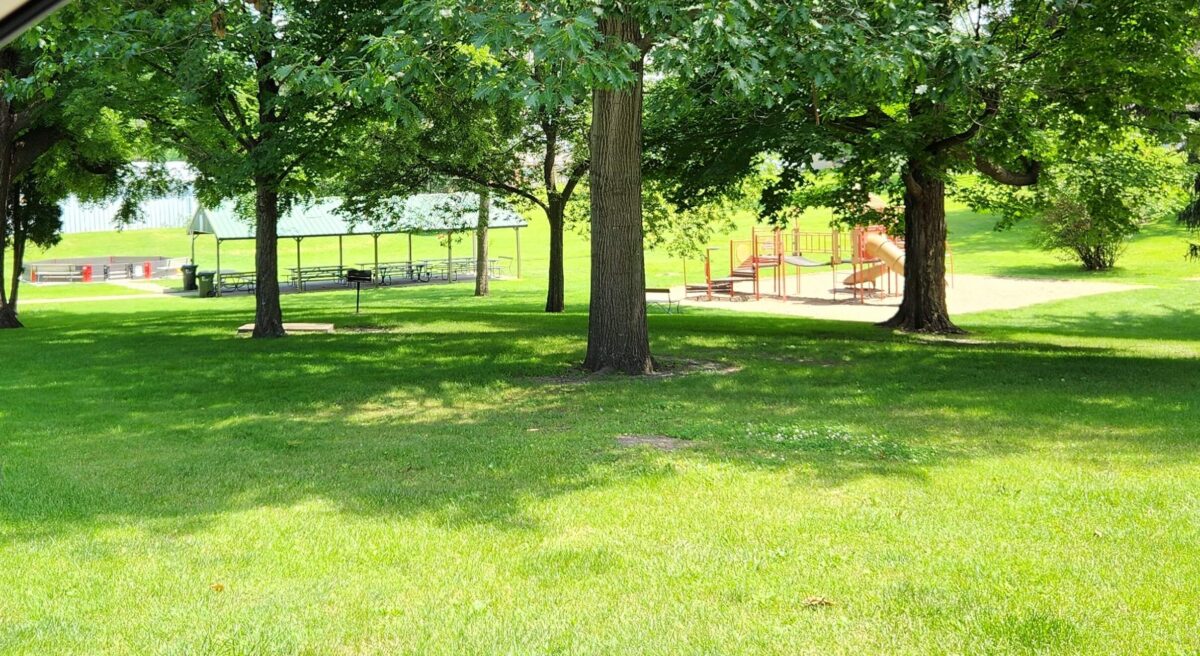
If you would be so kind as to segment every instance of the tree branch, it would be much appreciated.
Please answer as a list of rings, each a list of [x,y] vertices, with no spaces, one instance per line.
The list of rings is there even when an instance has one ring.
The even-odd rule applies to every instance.
[[[972,125],[965,130],[927,145],[927,150],[933,154],[939,154],[968,142],[976,136],[986,122],[996,115],[999,109],[999,99],[994,95],[990,95],[985,98],[985,109],[979,118],[972,121]]]
[[[568,179],[561,193],[561,198],[564,205],[570,200],[578,184],[589,169],[590,163],[587,159],[578,163],[573,166],[568,174]]]
[[[519,196],[533,203],[548,212],[548,204],[530,191],[502,182],[488,179],[469,170],[436,162],[421,156],[422,163],[432,170],[448,175],[470,181],[477,184],[508,193]]]
[[[213,105],[211,108],[214,115],[217,120],[232,137],[249,153],[253,151],[255,143],[237,129],[228,118],[218,105]]]
[[[56,127],[41,127],[30,131],[15,144],[13,156],[12,174],[14,178],[29,170],[40,157],[69,136],[66,132]]]
[[[902,172],[901,176],[908,194],[919,200],[924,198],[924,191],[911,172],[906,167]]]
[[[1013,186],[1031,186],[1038,182],[1042,165],[1038,161],[1021,158],[1026,170],[1020,171],[1011,171],[988,160],[981,155],[976,155],[973,160],[977,170],[988,177],[1002,184]]]
[[[250,127],[245,115],[240,106],[236,98],[232,93],[227,93],[227,100],[231,107],[246,140],[252,143],[258,143],[256,138]]]
[[[40,113],[41,109],[46,106],[47,102],[40,98],[30,104],[20,112],[13,113],[12,133],[18,134],[32,126],[32,125]]]
[[[862,114],[826,121],[826,125],[848,132],[859,134],[865,134],[870,130],[884,127],[894,122],[893,118],[877,106],[873,106]]]
[[[558,130],[554,122],[547,117],[541,121],[541,127],[545,139],[543,163],[543,181],[548,197],[558,193],[558,187],[555,178],[555,170],[557,158]]]

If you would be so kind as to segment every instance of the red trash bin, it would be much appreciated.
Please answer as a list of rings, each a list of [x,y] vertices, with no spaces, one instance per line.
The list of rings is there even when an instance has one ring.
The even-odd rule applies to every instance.
[[[83,282],[92,282],[93,278],[93,265],[83,265],[81,269]]]
[[[143,278],[148,279],[152,278],[152,271],[153,269],[151,261],[146,261],[143,265]]]

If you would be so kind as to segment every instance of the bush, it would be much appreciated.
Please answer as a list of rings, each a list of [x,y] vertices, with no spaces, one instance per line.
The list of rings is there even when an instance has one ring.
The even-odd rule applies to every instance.
[[[1085,151],[1086,145],[1072,145],[1071,155],[1047,166],[1036,187],[1024,190],[1005,190],[987,182],[965,195],[974,207],[1001,212],[1002,218],[999,228],[1004,228],[1022,219],[1031,218],[1036,222],[1035,244],[1044,249],[1061,252],[1078,261],[1088,270],[1105,270],[1113,267],[1131,237],[1149,222],[1172,215],[1187,201],[1182,190],[1190,172],[1182,155],[1134,135],[1129,135],[1117,142]]]
[[[1034,240],[1037,245],[1046,250],[1072,253],[1087,270],[1106,270],[1113,267],[1118,257],[1125,249],[1127,239],[1139,229],[1137,222],[1132,220],[1105,221],[1097,220],[1086,204],[1067,197],[1058,199],[1041,213],[1037,220],[1038,225]]]
[[[1191,181],[1192,188],[1190,201],[1178,216],[1180,222],[1193,232],[1200,231],[1200,174]],[[1192,259],[1200,259],[1200,244],[1192,243],[1189,246],[1188,256]],[[1195,164],[1200,158],[1194,155],[1191,163]]]

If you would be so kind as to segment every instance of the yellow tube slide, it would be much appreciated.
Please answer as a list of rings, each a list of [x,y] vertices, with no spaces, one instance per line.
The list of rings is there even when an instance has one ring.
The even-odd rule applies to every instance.
[[[904,276],[905,254],[901,248],[884,234],[875,233],[867,236],[865,242],[865,248],[867,255],[880,260],[882,264],[862,270],[846,278],[843,284],[850,285],[857,285],[872,281],[884,275],[889,269],[899,275]]]

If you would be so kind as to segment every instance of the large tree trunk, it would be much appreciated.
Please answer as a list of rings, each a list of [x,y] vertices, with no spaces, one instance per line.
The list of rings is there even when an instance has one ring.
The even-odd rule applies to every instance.
[[[256,178],[256,310],[253,337],[258,338],[282,337],[286,334],[283,326],[278,275],[278,224],[279,206],[278,191],[273,181],[265,178]]]
[[[0,237],[12,243],[12,275],[6,293],[0,293],[0,329],[20,328],[24,326],[18,319],[18,305],[20,282],[27,240],[27,232],[20,204],[21,190],[14,185],[10,187],[9,201],[6,205],[8,215],[5,219],[11,228],[11,239]],[[3,259],[5,255],[5,249],[0,247],[0,286],[4,285]]]
[[[18,319],[15,305],[11,304],[5,289],[5,270],[4,266],[5,254],[8,242],[8,229],[13,208],[10,202],[10,191],[12,176],[12,154],[13,148],[12,119],[7,102],[0,93],[0,329],[19,328],[23,326]],[[14,269],[14,275],[19,276],[21,271]]]
[[[475,296],[488,296],[490,292],[489,286],[490,280],[490,272],[488,252],[488,230],[490,219],[490,192],[487,187],[482,187],[479,192],[479,203],[476,233],[476,273]]]
[[[23,324],[19,320],[14,307],[6,303],[0,306],[0,329],[7,329],[22,328]]]
[[[547,294],[545,311],[549,313],[559,313],[565,310],[564,296],[565,292],[563,239],[564,233],[564,207],[562,203],[552,199],[547,210],[547,215],[550,227],[550,253]]]
[[[963,332],[950,321],[946,303],[946,287],[945,248],[947,232],[945,205],[945,183],[937,173],[929,171],[916,162],[909,162],[906,168],[905,219],[905,265],[904,296],[897,314],[881,325],[912,332],[947,334]]]
[[[18,305],[21,279],[28,240],[28,218],[25,213],[29,210],[20,208],[21,195],[36,193],[29,189],[14,188],[12,192],[12,215],[12,276],[9,283],[9,290],[5,304],[15,318],[19,314]],[[16,327],[20,327],[20,322],[16,321]],[[25,199],[29,200],[31,196],[27,195]]]
[[[273,338],[285,336],[280,300],[278,272],[278,231],[280,179],[262,173],[255,175],[256,207],[256,311],[253,338]],[[258,148],[275,137],[276,125],[281,122],[277,103],[280,87],[272,68],[274,52],[269,48],[265,48],[256,54],[259,137]],[[255,4],[264,20],[269,21],[274,14],[274,0],[261,0]],[[252,150],[246,154],[253,160],[258,153]]]
[[[646,318],[641,191],[642,124],[642,65],[639,61],[635,66],[637,81],[632,87],[618,90],[596,89],[593,94],[593,118],[590,137],[591,229],[591,301],[589,311],[588,347],[584,367],[592,372],[612,370],[633,374],[653,373],[654,364],[650,351]],[[637,21],[621,16],[601,19],[601,33],[625,43],[639,44],[641,37]]]

